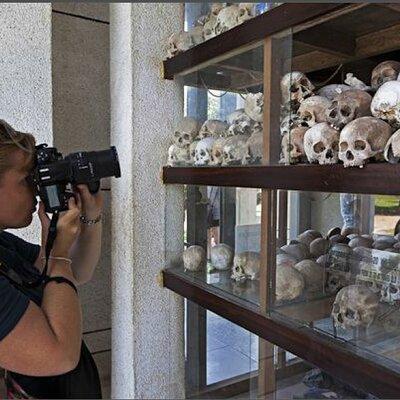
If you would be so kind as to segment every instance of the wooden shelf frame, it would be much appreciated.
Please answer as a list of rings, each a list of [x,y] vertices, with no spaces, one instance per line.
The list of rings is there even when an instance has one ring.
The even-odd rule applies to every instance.
[[[290,190],[347,193],[395,195],[400,194],[400,164],[379,163],[366,165],[362,168],[346,168],[338,164],[329,166],[313,165],[288,165],[221,167],[208,167],[204,168],[188,167],[163,167],[163,184],[180,184],[236,187],[259,188],[277,190]]]
[[[328,335],[321,334],[307,327],[300,327],[281,320],[272,313],[272,318],[266,314],[262,314],[253,307],[248,307],[220,296],[206,284],[184,278],[181,274],[176,274],[167,269],[163,271],[164,286],[172,291],[250,331],[267,341],[287,350],[308,362],[321,368],[336,377],[346,382],[351,376],[351,383],[357,387],[381,398],[392,399],[398,399],[400,391],[400,371],[396,372],[396,367],[390,368],[375,362],[376,357],[362,353],[351,345],[331,339]]]

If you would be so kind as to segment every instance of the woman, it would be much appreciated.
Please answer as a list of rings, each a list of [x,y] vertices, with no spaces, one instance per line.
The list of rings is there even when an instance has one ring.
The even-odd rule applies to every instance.
[[[60,213],[57,225],[57,236],[52,249],[48,265],[47,282],[35,288],[26,287],[22,282],[31,281],[43,270],[44,245],[46,241],[49,219],[40,201],[38,211],[42,227],[42,246],[31,244],[4,230],[10,228],[16,229],[27,227],[31,223],[37,204],[29,177],[34,161],[35,140],[32,135],[15,131],[10,125],[0,119],[0,311],[0,366],[6,370],[7,393],[9,398],[102,398],[98,372],[93,359],[82,340],[81,308],[75,287],[90,280],[100,255],[102,196],[101,192],[91,195],[85,184],[74,188],[75,198],[69,200],[67,211]]]

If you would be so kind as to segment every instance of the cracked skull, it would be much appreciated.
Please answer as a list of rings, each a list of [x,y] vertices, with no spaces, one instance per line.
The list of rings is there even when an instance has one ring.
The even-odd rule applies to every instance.
[[[327,122],[336,128],[341,129],[350,122],[360,117],[372,115],[370,109],[372,99],[371,95],[364,91],[359,89],[350,89],[336,96],[329,107],[326,112]]]
[[[198,139],[203,139],[207,137],[211,137],[215,138],[227,136],[226,135],[228,129],[228,125],[226,122],[215,119],[209,119],[211,120],[206,120],[201,127],[199,132],[198,135]]]
[[[299,108],[298,113],[302,126],[312,127],[318,123],[327,122],[326,110],[331,106],[331,101],[324,97],[320,96],[311,96],[306,99],[301,103]]]
[[[400,129],[399,129],[391,136],[386,145],[384,151],[384,156],[387,161],[391,163],[398,163],[400,160]]]
[[[212,149],[215,139],[213,138],[206,138],[199,141],[196,146],[195,153],[195,165],[198,166],[206,166],[210,164],[211,160]]]
[[[339,149],[339,159],[343,161],[345,167],[361,166],[367,162],[372,157],[377,157],[382,154],[386,144],[391,136],[391,127],[385,122],[379,119],[372,117],[363,117],[355,120],[346,125],[340,134]]]
[[[246,280],[246,279],[255,280],[259,278],[260,264],[260,254],[256,252],[248,251],[234,255],[234,258],[231,278],[237,282],[242,282]]]
[[[187,248],[183,253],[183,261],[185,270],[192,271],[197,271],[204,270],[206,266],[206,254],[204,250],[201,246],[194,245]]]
[[[325,122],[318,124],[307,130],[304,136],[304,148],[307,158],[310,163],[318,163],[322,165],[331,164],[335,164],[338,162],[339,140],[340,135],[338,131],[330,126]]]
[[[400,128],[400,81],[391,81],[385,83],[381,86],[379,88],[372,99],[371,108],[372,115],[383,120],[387,121],[392,127],[396,129]]]
[[[334,320],[335,325],[342,328],[347,329],[358,327],[368,327],[373,322],[378,304],[378,296],[370,289],[361,285],[351,285],[341,289],[337,294],[332,310],[331,314]]]
[[[259,92],[260,93],[250,93],[246,96],[244,109],[245,109],[246,114],[254,121],[262,123],[263,121],[263,115],[264,97],[263,93]]]
[[[390,61],[385,61],[379,64],[373,69],[371,79],[371,85],[373,89],[377,90],[380,86],[389,81],[393,81],[397,80],[397,78],[400,72],[400,62],[389,60]]]
[[[190,145],[193,141],[197,135],[199,130],[199,125],[198,121],[193,118],[188,117],[184,117],[178,124],[175,130],[173,138],[174,143],[179,147],[186,147]]]
[[[230,137],[226,138],[223,148],[223,156],[222,165],[225,166],[234,165],[240,165],[246,150],[246,143],[249,137],[250,136],[244,135],[237,135]]]

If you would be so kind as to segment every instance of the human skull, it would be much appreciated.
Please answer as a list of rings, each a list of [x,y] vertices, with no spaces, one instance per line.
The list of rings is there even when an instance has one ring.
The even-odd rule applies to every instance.
[[[321,88],[317,91],[317,95],[325,97],[329,100],[332,101],[337,95],[342,93],[348,90],[353,89],[349,86],[344,84],[330,84]]]
[[[366,85],[366,84],[357,78],[351,73],[347,73],[346,76],[346,78],[344,82],[350,86],[351,87],[356,89],[365,90],[363,91],[371,90],[371,87]]]
[[[256,252],[247,251],[235,255],[234,257],[232,273],[231,278],[237,282],[241,282],[247,280],[245,279],[255,280],[259,278],[260,264],[260,254]]]
[[[222,137],[226,136],[227,128],[228,130],[228,125],[226,122],[215,119],[209,119],[211,120],[206,120],[202,125],[198,134],[198,139],[203,139],[207,137],[211,137],[215,138]]]
[[[336,128],[341,129],[350,122],[358,118],[371,115],[370,107],[372,99],[371,95],[364,91],[359,89],[350,89],[336,96],[326,111],[327,122]]]
[[[399,129],[390,137],[385,147],[384,152],[384,158],[389,162],[394,164],[399,162],[400,160],[400,129]]]
[[[239,24],[240,24],[254,17],[256,13],[255,6],[257,5],[254,3],[239,3],[239,13],[238,20]]]
[[[242,160],[243,165],[253,164],[257,164],[261,163],[262,158],[263,154],[263,131],[259,132],[254,132],[248,139],[246,143],[245,150]]]
[[[238,5],[234,4],[220,10],[217,16],[217,23],[215,29],[216,34],[218,35],[227,31],[231,29],[239,24],[239,20],[240,12]]]
[[[203,248],[197,245],[193,245],[184,250],[183,255],[183,261],[185,270],[192,271],[200,271],[205,269],[206,265],[206,254]]]
[[[354,249],[354,248],[359,247],[372,248],[373,240],[372,238],[368,238],[360,236],[355,236],[357,237],[353,237],[348,244],[349,246],[350,247]]]
[[[301,121],[301,125],[311,127],[318,123],[327,122],[326,110],[331,106],[331,101],[324,97],[315,95],[304,99],[300,106],[298,110],[298,114]]]
[[[203,26],[203,31],[204,39],[207,40],[208,40],[216,36],[217,35],[215,30],[217,23],[217,16],[212,14],[207,18]]]
[[[307,259],[300,262],[296,264],[294,268],[300,272],[304,276],[306,290],[309,292],[323,291],[324,279],[324,269],[319,264],[312,260]]]
[[[311,128],[307,130],[304,136],[304,148],[307,158],[310,163],[314,163],[318,162],[320,165],[335,164],[338,162],[339,141],[339,131],[324,122],[315,125]]]
[[[180,31],[182,32],[174,33],[168,38],[167,47],[167,57],[169,58],[173,57],[179,53],[186,51],[193,46],[192,37],[190,33],[185,31]]]
[[[391,127],[385,122],[379,119],[372,117],[361,117],[351,122],[344,127],[340,134],[339,149],[339,159],[343,161],[345,167],[360,166],[367,162],[369,158],[382,156],[385,146],[391,135]]]
[[[226,138],[224,143],[223,150],[223,156],[222,165],[225,166],[236,165],[240,165],[246,150],[246,143],[249,137],[250,136],[244,135],[237,135],[230,137]]]
[[[311,242],[310,245],[310,252],[311,256],[315,259],[328,252],[330,244],[329,240],[324,238],[317,238]]]
[[[216,16],[217,16],[222,9],[226,7],[227,3],[212,3],[211,6],[210,14]]]
[[[290,266],[278,266],[276,270],[276,301],[289,301],[293,300],[297,298],[303,293],[305,286],[305,280],[303,276],[299,271],[294,268]]]
[[[263,93],[259,92],[260,93],[251,93],[247,94],[245,101],[245,105],[244,108],[247,115],[254,121],[262,123],[263,121],[263,113],[264,101],[264,97]]]
[[[319,232],[315,230],[309,229],[311,230],[307,230],[302,233],[298,235],[297,240],[302,243],[309,247],[312,241],[313,241],[318,238],[322,238],[322,234]]]
[[[304,137],[308,128],[300,126],[292,129],[289,134],[283,135],[281,142],[281,163],[291,163],[293,164],[305,161]]]
[[[188,164],[191,165],[195,165],[196,157],[196,152],[195,152],[197,145],[199,141],[200,140],[195,140],[190,144],[189,149],[189,160]]]
[[[289,266],[294,267],[295,264],[297,264],[297,259],[294,257],[286,253],[281,253],[276,255],[276,265],[279,266]]]
[[[193,141],[197,135],[199,130],[199,125],[198,121],[193,118],[189,117],[184,117],[177,125],[176,130],[175,128],[173,140],[175,144],[179,147],[186,147],[190,145]]]
[[[190,157],[189,148],[187,147],[181,148],[174,144],[173,144],[169,147],[168,152],[168,165],[173,167],[186,165],[190,163]]]
[[[205,166],[209,165],[211,161],[212,149],[215,139],[210,137],[201,140],[197,143],[195,151],[195,160],[196,158],[195,165],[198,166]]]
[[[389,81],[380,86],[372,99],[371,108],[372,115],[383,120],[387,121],[392,127],[396,129],[400,128],[400,81]]]
[[[371,85],[373,89],[377,90],[380,86],[389,81],[395,81],[400,73],[400,62],[391,60],[382,62],[375,67],[372,72],[371,81]]]
[[[281,136],[283,136],[289,133],[292,129],[297,127],[302,126],[303,122],[299,118],[298,114],[291,114],[293,115],[288,115],[283,118],[280,125],[280,130]],[[307,123],[305,127],[308,127]]]
[[[212,247],[210,253],[211,263],[214,268],[218,270],[226,270],[231,269],[234,255],[233,249],[229,245],[223,244],[218,244]]]
[[[227,118],[229,126],[230,125],[228,129],[227,136],[242,135],[250,135],[257,131],[262,131],[262,123],[257,122],[253,120],[248,116],[244,110],[237,110],[231,114]]]
[[[334,324],[345,329],[349,329],[357,327],[368,327],[373,322],[378,305],[378,297],[372,290],[362,285],[351,285],[341,289],[337,294],[332,310],[331,314],[334,320]]]
[[[214,143],[213,143],[211,160],[210,165],[215,166],[221,165],[223,160],[223,149],[225,142],[226,138],[217,138],[219,139],[215,139]]]
[[[299,104],[306,98],[313,94],[314,87],[306,75],[302,73],[297,71],[286,73],[281,80],[280,85],[283,105],[289,103],[294,105]]]
[[[205,38],[204,39],[204,34],[203,27],[201,26],[196,26],[192,28],[188,31],[188,32],[191,37],[192,46],[195,46],[204,42]]]
[[[310,254],[308,246],[303,243],[297,242],[294,243],[292,242],[286,245],[285,245],[280,248],[284,253],[288,254],[293,257],[299,262],[303,260],[308,258]]]

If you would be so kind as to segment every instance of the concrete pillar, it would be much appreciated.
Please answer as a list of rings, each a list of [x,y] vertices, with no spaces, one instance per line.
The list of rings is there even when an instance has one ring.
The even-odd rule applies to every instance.
[[[110,100],[109,77],[109,5],[105,3],[67,3],[53,3],[52,22],[52,58],[54,143],[64,155],[81,150],[88,151],[106,149],[110,144]],[[83,311],[83,337],[93,355],[99,371],[104,399],[110,397],[111,363],[111,240],[110,183],[106,178],[102,183],[102,191],[104,199],[102,250],[101,257],[92,280],[79,288],[79,292]]]
[[[173,127],[183,114],[183,89],[176,83],[163,80],[160,73],[161,61],[165,57],[164,45],[168,36],[183,26],[183,5],[164,3],[112,3],[110,7],[111,95],[111,144],[118,148],[123,178],[112,181],[111,201],[112,210],[112,398],[184,398],[184,374],[183,307],[182,299],[157,285],[156,276],[168,261],[166,255],[183,248],[183,189],[179,187],[165,187],[160,178],[162,165],[166,163],[167,150]],[[165,224],[167,217],[170,222]]]
[[[52,94],[51,59],[51,3],[0,3],[0,118],[5,119],[14,127],[19,130],[33,133],[39,143],[43,142],[52,143]],[[15,232],[20,236],[32,242],[39,243],[40,235],[40,225],[39,220],[36,216],[29,228]]]

